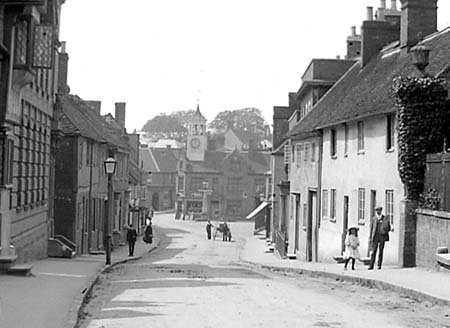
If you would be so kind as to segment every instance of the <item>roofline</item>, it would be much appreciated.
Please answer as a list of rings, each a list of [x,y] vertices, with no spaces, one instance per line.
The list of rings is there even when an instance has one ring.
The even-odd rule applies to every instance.
[[[157,162],[155,158],[153,152],[152,154],[151,148],[148,148],[150,155],[155,164],[156,168],[158,172],[162,172],[161,171]]]
[[[304,80],[298,91],[296,92],[295,97],[297,99],[311,87],[314,86],[327,86],[332,85],[337,81],[329,80],[306,80],[305,82]]]
[[[380,112],[369,114],[358,116],[350,119],[344,120],[339,121],[334,123],[316,127],[315,130],[318,130],[328,128],[342,124],[353,122],[365,119],[371,118],[388,114],[391,114],[396,112],[396,111],[395,107],[394,109],[387,110]]]
[[[277,148],[274,148],[276,149],[272,151],[271,154],[275,154],[282,150],[284,146],[288,143],[288,139],[283,139],[283,141],[279,144]]]
[[[310,62],[302,75],[302,81],[304,77],[309,68],[314,62],[318,62],[322,61],[323,62],[327,61],[329,62],[331,61],[335,62],[344,61],[355,61],[350,59],[346,59],[328,58],[312,58]]]

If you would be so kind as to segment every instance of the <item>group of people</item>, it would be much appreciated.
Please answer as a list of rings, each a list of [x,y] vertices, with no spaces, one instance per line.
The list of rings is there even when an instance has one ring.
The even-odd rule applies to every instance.
[[[369,247],[371,255],[370,258],[369,270],[373,270],[375,263],[377,254],[378,252],[378,260],[377,265],[378,269],[381,269],[383,260],[383,256],[385,243],[389,241],[389,233],[392,229],[389,220],[382,213],[382,206],[377,206],[375,210],[376,212],[375,216],[371,218],[369,237]],[[346,270],[350,260],[352,264],[352,270],[355,270],[355,261],[360,258],[359,250],[360,242],[358,235],[359,227],[355,226],[348,227],[348,233],[345,240],[344,263],[345,263],[344,268]]]
[[[226,222],[223,222],[223,224],[220,224],[220,231],[222,232],[223,240],[224,241],[231,241],[231,237],[232,237],[230,228]],[[206,226],[207,239],[210,240],[212,237],[212,235],[214,227],[210,220],[208,220]],[[215,239],[215,234],[214,237]]]
[[[129,249],[129,257],[133,257],[134,256],[135,244],[137,240],[137,235],[138,237],[137,231],[134,227],[133,224],[130,224],[127,233],[126,239],[128,243]],[[152,210],[146,220],[146,226],[144,232],[143,241],[148,244],[151,244],[153,240],[153,236],[152,219],[153,210]]]

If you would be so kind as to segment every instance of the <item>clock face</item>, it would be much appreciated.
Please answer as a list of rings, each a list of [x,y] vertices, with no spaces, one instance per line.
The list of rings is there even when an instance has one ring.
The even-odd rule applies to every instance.
[[[191,139],[190,143],[193,149],[194,148],[198,148],[200,145],[200,140],[198,138],[194,138],[192,139]]]

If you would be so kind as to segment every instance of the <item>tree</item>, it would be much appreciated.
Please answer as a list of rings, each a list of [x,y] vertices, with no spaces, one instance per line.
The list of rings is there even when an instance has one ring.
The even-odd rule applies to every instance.
[[[228,127],[231,127],[238,130],[254,133],[260,135],[264,134],[264,128],[267,124],[264,119],[260,110],[256,108],[251,107],[249,108],[238,109],[232,111],[228,110],[224,111],[218,113],[214,119],[208,126],[213,129],[224,129]]]
[[[167,115],[165,113],[161,113],[158,115],[147,121],[142,130],[146,132],[151,136],[158,138],[167,138],[180,140],[184,139],[187,133],[187,123],[189,119],[195,112],[194,110],[186,110],[184,111],[177,111]]]

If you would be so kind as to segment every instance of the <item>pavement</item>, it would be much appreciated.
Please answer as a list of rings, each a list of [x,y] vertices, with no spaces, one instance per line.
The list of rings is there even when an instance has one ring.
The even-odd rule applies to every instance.
[[[155,235],[154,242],[150,245],[145,244],[140,236],[136,244],[135,257],[128,257],[128,245],[115,248],[112,254],[112,266],[105,266],[105,255],[84,255],[69,259],[49,258],[34,262],[31,277],[0,275],[0,328],[20,328],[24,327],[47,328],[76,327],[78,315],[83,311],[83,303],[102,272],[115,265],[140,258],[157,247],[159,243],[158,227],[154,226]],[[380,270],[369,271],[362,263],[357,263],[355,271],[345,271],[342,264],[305,262],[280,258],[276,253],[265,253],[266,241],[263,235],[246,236],[245,245],[240,254],[240,260],[245,264],[275,271],[303,274],[316,278],[328,278],[380,289],[394,291],[420,301],[426,301],[443,305],[450,305],[450,270],[438,270],[419,268],[404,268],[387,266]]]
[[[266,253],[266,238],[261,235],[247,238],[246,247],[242,252],[240,257],[243,262],[263,268],[275,271],[290,272],[306,275],[316,278],[329,278],[335,280],[348,282],[368,287],[393,291],[419,301],[426,301],[436,304],[450,306],[450,270],[445,269],[409,268],[404,268],[397,266],[385,266],[380,270],[370,270],[361,262],[357,262],[355,266],[355,270],[344,270],[344,264],[328,263],[306,262],[295,259],[283,259],[276,253]]]
[[[82,310],[82,304],[89,295],[91,289],[102,272],[115,265],[138,259],[147,254],[157,247],[159,243],[158,231],[156,227],[152,245],[145,244],[142,240],[142,236],[138,236],[136,244],[134,257],[128,257],[128,245],[115,247],[111,255],[111,265],[106,265],[106,255],[80,255],[72,259],[54,258],[48,258],[31,263],[33,266],[30,277],[0,275],[0,328],[23,328],[27,327],[40,328],[72,328],[76,327],[78,315]]]

